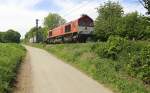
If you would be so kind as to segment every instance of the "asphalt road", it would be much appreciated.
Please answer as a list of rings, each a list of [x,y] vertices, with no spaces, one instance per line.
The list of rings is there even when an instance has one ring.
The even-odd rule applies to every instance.
[[[78,70],[71,66],[63,62],[51,54],[43,50],[27,46],[25,46],[28,51],[28,53],[24,63],[23,63],[21,68],[20,73],[18,76],[18,80],[17,87],[14,92],[15,93],[112,93],[111,90],[108,89],[104,87]]]

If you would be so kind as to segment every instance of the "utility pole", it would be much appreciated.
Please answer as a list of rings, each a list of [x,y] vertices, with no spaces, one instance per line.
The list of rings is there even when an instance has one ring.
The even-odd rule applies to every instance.
[[[38,28],[39,24],[39,19],[36,19],[36,30],[37,28],[36,35],[36,42],[37,44],[39,42],[38,31],[39,26]]]

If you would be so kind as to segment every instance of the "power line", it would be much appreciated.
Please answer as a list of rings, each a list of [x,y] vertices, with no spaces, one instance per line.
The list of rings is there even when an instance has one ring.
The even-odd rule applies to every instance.
[[[65,13],[67,14],[63,15],[64,16],[68,14],[74,10],[75,10],[83,6],[83,3],[80,3],[82,4],[78,4],[80,5],[69,10],[70,11]],[[89,0],[84,0],[87,1],[85,4],[89,2]]]
[[[82,9],[82,7],[84,7],[88,5],[91,1],[90,0],[86,0],[88,1],[86,3],[82,3],[77,7],[73,8],[68,12],[64,15],[62,16],[66,17],[69,16],[72,12],[76,12],[78,9]]]

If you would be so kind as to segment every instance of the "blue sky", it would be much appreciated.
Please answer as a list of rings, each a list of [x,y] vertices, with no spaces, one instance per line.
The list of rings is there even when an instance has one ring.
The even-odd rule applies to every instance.
[[[81,14],[87,14],[93,18],[94,20],[97,16],[97,13],[95,8],[96,8],[100,5],[104,4],[107,0],[0,0],[0,31],[4,31],[10,29],[14,29],[20,32],[23,38],[25,34],[31,27],[35,26],[35,20],[37,17],[40,21],[40,25],[44,24],[43,23],[43,18],[48,15],[49,12],[57,13],[59,14],[68,21],[70,21],[80,17]],[[110,0],[113,1],[119,1],[122,6],[123,6],[125,13],[136,11],[141,12],[139,13],[144,14],[146,11],[138,1],[139,0]]]
[[[57,6],[53,0],[43,0],[41,1],[34,6],[33,9],[38,10],[36,11],[40,10],[51,11],[52,10],[56,11],[60,11],[61,7]]]

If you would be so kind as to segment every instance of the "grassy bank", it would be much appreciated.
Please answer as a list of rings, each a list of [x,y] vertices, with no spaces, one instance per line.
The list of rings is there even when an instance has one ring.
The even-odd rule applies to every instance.
[[[15,81],[17,70],[18,68],[20,63],[25,55],[26,50],[25,49],[25,48],[18,44],[4,44],[0,43],[0,93],[7,93],[11,91],[12,89],[12,84],[14,79]]]
[[[133,49],[129,48],[128,52],[126,49],[126,48],[121,51],[119,51],[121,48],[117,46],[116,45],[114,50],[114,45],[111,49],[110,47],[108,48],[108,44],[106,43],[97,43],[77,44],[65,44],[51,45],[47,45],[37,44],[31,45],[40,48],[42,48],[54,54],[66,62],[78,68],[99,82],[103,84],[107,87],[111,88],[115,93],[150,93],[149,85],[144,83],[142,80],[143,79],[138,78],[135,76],[130,75],[128,68],[128,66],[130,62],[130,58],[127,54],[131,53],[130,54],[130,56],[137,54],[143,49],[141,48],[150,44],[149,42],[144,42],[138,41],[140,42],[130,42],[131,46]],[[107,48],[110,50],[108,52],[107,50],[108,56],[105,55],[107,54],[102,55],[104,51],[104,53],[106,53],[105,48]]]

